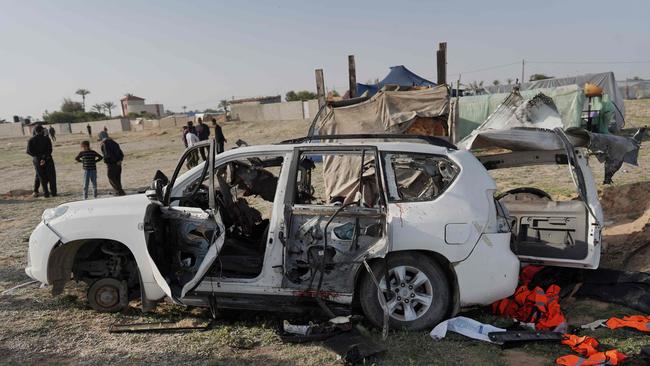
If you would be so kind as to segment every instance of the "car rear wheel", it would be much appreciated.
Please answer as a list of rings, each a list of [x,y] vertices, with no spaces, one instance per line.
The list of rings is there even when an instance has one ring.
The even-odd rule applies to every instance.
[[[92,283],[88,289],[87,298],[90,306],[94,309],[101,312],[117,312],[125,309],[128,305],[128,295],[126,282],[111,278],[102,278]]]
[[[369,321],[378,327],[382,327],[384,310],[381,304],[381,297],[385,297],[389,315],[389,327],[395,329],[416,330],[429,329],[442,320],[446,314],[449,306],[449,286],[445,275],[437,263],[428,257],[419,253],[397,253],[388,258],[389,269],[388,276],[390,287],[390,291],[387,297],[383,292],[386,287],[385,265],[383,260],[376,261],[372,269],[379,283],[381,291],[376,286],[371,276],[367,272],[362,280],[359,294],[362,308]]]

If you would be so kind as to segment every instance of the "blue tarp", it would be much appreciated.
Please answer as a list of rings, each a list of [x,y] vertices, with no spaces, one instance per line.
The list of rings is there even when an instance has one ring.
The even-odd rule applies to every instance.
[[[434,87],[436,84],[415,74],[402,65],[390,67],[390,71],[386,77],[377,84],[365,84],[357,83],[357,95],[361,95],[367,91],[369,96],[373,95],[385,85],[397,85],[405,87],[416,86],[427,86]]]

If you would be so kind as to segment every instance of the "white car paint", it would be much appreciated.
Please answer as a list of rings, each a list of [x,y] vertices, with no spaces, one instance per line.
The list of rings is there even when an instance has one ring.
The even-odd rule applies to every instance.
[[[450,262],[457,280],[460,305],[488,304],[513,293],[517,284],[519,260],[509,248],[510,234],[498,233],[493,195],[497,186],[480,162],[470,153],[427,144],[400,142],[370,143],[380,151],[425,153],[445,156],[455,162],[461,169],[453,184],[438,198],[429,202],[407,203],[390,203],[388,207],[389,242],[390,251],[421,250],[436,252]],[[49,283],[47,272],[49,255],[55,246],[85,239],[108,239],[117,241],[127,246],[135,258],[139,269],[146,299],[157,300],[169,293],[169,288],[163,289],[164,278],[153,270],[147,251],[142,225],[149,200],[144,194],[67,203],[68,209],[63,215],[40,223],[30,237],[27,275],[43,283]],[[286,224],[283,220],[283,204],[289,169],[283,169],[278,182],[267,249],[262,272],[257,278],[220,281],[216,287],[213,279],[207,278],[197,286],[196,291],[206,291],[255,294],[291,294],[290,290],[281,287],[283,273],[277,266],[282,264],[283,248],[278,236]],[[292,152],[295,147],[345,146],[356,142],[336,143],[252,146],[231,150],[216,156],[216,165],[235,159],[253,155],[283,155],[286,167],[291,166]],[[179,192],[200,175],[202,164],[178,177],[171,196]],[[448,225],[462,225],[462,235],[455,235],[456,241],[445,242]],[[336,301],[347,303],[352,302],[352,294],[342,294]],[[590,256],[590,260],[598,265],[599,254]],[[599,205],[596,210],[603,218]]]

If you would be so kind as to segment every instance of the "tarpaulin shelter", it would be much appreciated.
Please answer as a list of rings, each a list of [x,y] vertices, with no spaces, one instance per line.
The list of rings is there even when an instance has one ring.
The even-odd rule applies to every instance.
[[[328,106],[313,123],[310,132],[317,135],[383,134],[401,134],[434,135],[441,125],[446,128],[448,123],[450,104],[447,86],[439,86],[427,89],[403,91],[380,91],[371,98],[356,104],[340,107]],[[324,177],[327,197],[347,197],[346,203],[353,199],[350,194],[359,190],[358,172],[360,161],[359,157],[331,157],[324,159]]]
[[[458,139],[463,139],[487,120],[510,95],[510,91],[506,93],[481,95],[463,97],[459,98],[458,115],[456,130]],[[552,99],[560,114],[561,118],[562,127],[566,129],[574,127],[580,127],[582,123],[582,114],[583,108],[586,98],[581,87],[577,85],[568,85],[559,87],[528,90],[520,91],[519,93],[523,99],[529,99],[540,93],[542,93]]]
[[[390,67],[389,73],[380,81],[376,84],[365,84],[357,83],[357,95],[363,95],[364,92],[367,92],[369,97],[378,92],[381,88],[387,85],[395,85],[405,87],[419,86],[430,87],[436,86],[436,84],[414,73],[402,65]]]
[[[523,83],[519,86],[521,91],[525,91],[535,89],[548,88],[552,88],[570,85],[578,85],[581,89],[587,83],[594,84],[602,88],[612,101],[616,107],[615,120],[618,128],[623,127],[625,110],[624,109],[623,95],[618,86],[613,72],[605,72],[601,73],[587,74],[561,78],[553,78]],[[499,85],[483,87],[487,92],[492,94],[505,93],[510,93],[515,85]]]

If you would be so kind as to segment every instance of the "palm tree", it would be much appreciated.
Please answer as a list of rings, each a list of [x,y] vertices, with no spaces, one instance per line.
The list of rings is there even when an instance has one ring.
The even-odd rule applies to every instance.
[[[500,85],[500,81],[498,80],[493,80],[492,84],[495,86],[496,86]]]
[[[104,108],[105,108],[104,104],[94,104],[91,109],[99,113],[103,113]]]
[[[82,88],[83,89],[79,89],[74,93],[81,96],[82,96],[82,105],[85,112],[85,99],[86,95],[90,94],[90,91]]]
[[[185,115],[187,107],[188,106],[182,106],[182,108],[184,112]]]
[[[112,109],[114,109],[116,107],[115,103],[109,101],[104,103],[103,102],[103,107],[108,111],[109,117],[109,119],[112,115]]]

